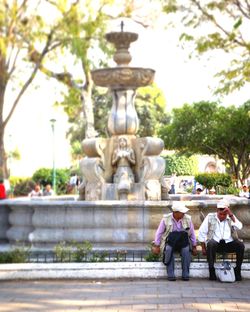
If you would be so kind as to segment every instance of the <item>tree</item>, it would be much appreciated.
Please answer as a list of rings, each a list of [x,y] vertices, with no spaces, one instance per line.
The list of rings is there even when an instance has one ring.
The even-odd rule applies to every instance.
[[[1,175],[8,178],[7,164],[6,166],[7,158],[4,143],[4,135],[6,127],[21,99],[27,90],[32,84],[39,70],[44,73],[50,78],[55,78],[67,85],[69,88],[81,93],[83,104],[83,109],[87,122],[87,131],[90,136],[95,134],[93,123],[91,95],[92,89],[92,81],[90,73],[91,63],[92,58],[89,54],[98,41],[103,51],[107,51],[106,45],[103,44],[103,35],[106,21],[110,17],[106,12],[107,7],[112,8],[113,0],[101,0],[95,2],[95,10],[92,6],[91,0],[46,0],[42,1],[22,0],[2,0],[0,4],[0,121],[0,163]],[[76,57],[75,61],[80,61],[83,73],[81,80],[73,79],[73,74],[66,71],[55,73],[49,66],[55,62],[63,52],[66,56],[70,54]],[[14,100],[9,106],[5,118],[3,113],[7,105],[7,94],[14,86],[16,89],[11,91]],[[46,12],[50,12],[49,16]]]
[[[198,171],[198,157],[195,155],[190,156],[192,157],[187,157],[184,155],[172,154],[174,155],[165,155],[163,156],[166,161],[166,164],[165,175],[170,175],[175,172],[177,176],[184,175],[195,175]]]
[[[138,134],[140,137],[153,136],[157,136],[160,127],[170,122],[170,118],[166,111],[166,101],[164,96],[161,90],[154,84],[152,85],[138,89],[137,98],[136,96],[135,105],[140,123]]]
[[[109,3],[111,8],[114,1],[108,0],[100,0],[98,3],[99,7],[95,5],[95,11],[92,7],[92,0],[87,0],[83,12],[79,6],[77,10],[72,10],[70,16],[63,26],[63,30],[67,35],[67,39],[63,44],[63,48],[73,56],[76,62],[81,68],[81,77],[75,75],[71,69],[66,69],[62,72],[55,72],[45,66],[40,66],[40,69],[47,75],[54,78],[63,83],[68,87],[65,93],[63,101],[57,104],[62,105],[69,118],[69,122],[73,124],[69,131],[71,138],[71,143],[84,137],[89,138],[99,135],[107,135],[107,131],[106,127],[109,109],[107,105],[111,105],[109,96],[107,100],[95,90],[91,75],[91,71],[97,67],[104,67],[108,61],[113,51],[113,47],[108,45],[104,35],[107,24],[109,20],[119,17],[128,17],[133,15],[133,20],[140,23],[144,26],[148,26],[144,20],[139,18],[136,12],[139,8],[134,0],[121,2],[120,10],[116,14],[111,16],[105,8]],[[160,94],[158,89],[159,94],[154,96],[160,97],[157,101],[159,104],[157,112],[152,113],[151,119],[158,114],[158,119],[161,117],[163,121],[165,115],[161,113],[164,111],[162,99],[162,93]],[[74,151],[79,153],[79,144],[74,144]],[[141,113],[148,113],[148,109]],[[151,107],[150,112],[154,111]],[[95,51],[95,57],[92,56]],[[153,128],[151,132],[156,131]],[[83,117],[81,113],[83,110]]]
[[[173,110],[171,123],[160,130],[160,135],[164,141],[166,149],[172,149],[187,153],[217,155],[219,158],[224,160],[230,171],[236,179],[242,182],[250,175],[250,160],[249,156],[250,150],[250,100],[239,107],[231,106],[226,108],[215,103],[206,102],[202,102],[191,104],[186,104],[181,108]]]
[[[136,8],[134,0],[122,1],[117,5],[114,0],[97,0],[94,5],[92,0],[45,0],[41,1],[23,0],[2,0],[0,4],[0,120],[0,168],[4,177],[8,177],[4,141],[4,133],[7,125],[22,97],[26,91],[32,84],[38,72],[42,72],[49,78],[55,78],[68,87],[68,92],[80,97],[86,125],[86,136],[91,137],[96,135],[94,124],[92,97],[93,82],[91,76],[91,70],[98,66],[103,65],[104,55],[109,53],[109,48],[104,38],[105,29],[108,21],[112,18],[116,18],[120,16],[129,16],[133,14]],[[81,75],[77,74],[73,68],[67,69],[67,64],[57,58],[63,54],[65,58],[70,55],[74,64],[81,68]],[[6,96],[6,91],[10,92],[13,85],[17,89],[11,94],[15,96],[5,119],[3,113],[7,103]],[[61,70],[55,72],[55,63],[61,66]]]
[[[226,57],[230,56],[231,61],[227,68],[220,70],[216,76],[220,78],[220,83],[215,93],[227,94],[244,86],[245,84],[250,82],[250,40],[249,33],[250,11],[250,0],[244,0],[189,0],[183,1],[181,0],[165,0],[164,11],[169,14],[175,13],[175,17],[180,17],[180,23],[186,27],[186,31],[180,35],[180,39],[194,42],[196,51],[199,55],[216,50],[221,52]]]
[[[77,1],[74,3],[67,2],[63,7],[63,1],[58,1],[58,11],[52,11],[55,6],[48,1],[14,0],[4,0],[0,2],[0,100],[0,163],[1,175],[6,178],[8,174],[6,161],[7,159],[4,143],[4,136],[5,130],[16,108],[24,94],[33,82],[37,74],[43,65],[47,56],[55,56],[55,52],[66,40],[63,30],[63,26],[74,12]],[[46,22],[44,16],[46,10],[51,10],[55,16],[52,22]],[[8,102],[9,106],[7,108],[7,96],[11,89],[13,99],[12,104]],[[6,109],[6,117],[3,115]]]
[[[52,31],[47,33],[42,33],[42,22],[38,15],[32,14],[28,16],[26,12],[27,10],[27,1],[17,2],[19,1],[9,1],[5,0],[0,3],[0,75],[0,162],[1,174],[4,178],[8,176],[6,162],[7,158],[4,145],[4,133],[7,125],[11,117],[23,94],[32,82],[38,70],[39,66],[51,45],[52,39]],[[17,69],[17,64],[20,59],[24,62],[24,57],[21,53],[25,53],[25,57],[32,57],[32,51],[31,47],[37,38],[41,39],[43,36],[44,42],[41,48],[41,53],[36,65],[31,68],[27,78],[22,84],[15,94],[15,97],[5,119],[3,114],[5,106],[5,96],[7,88],[10,83],[15,77]]]

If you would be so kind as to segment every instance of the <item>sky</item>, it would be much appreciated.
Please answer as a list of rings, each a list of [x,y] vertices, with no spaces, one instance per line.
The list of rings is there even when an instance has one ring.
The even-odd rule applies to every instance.
[[[211,56],[209,61],[205,58],[201,60],[188,57],[192,47],[179,47],[178,39],[181,29],[171,29],[165,30],[162,26],[164,21],[159,20],[155,25],[154,29],[144,28],[138,24],[125,22],[124,31],[130,31],[139,33],[138,40],[131,44],[130,52],[132,56],[131,66],[152,68],[156,71],[155,81],[165,94],[168,112],[175,107],[180,107],[185,103],[191,103],[203,100],[214,100],[213,89],[215,82],[213,76],[221,65],[227,61],[218,54]],[[21,155],[21,160],[11,162],[11,174],[18,176],[31,176],[36,169],[43,167],[52,167],[53,159],[53,135],[50,121],[51,117],[56,119],[54,136],[55,140],[55,148],[56,168],[70,167],[71,163],[70,156],[70,148],[66,138],[66,133],[68,128],[67,117],[60,108],[55,109],[52,104],[61,97],[62,88],[55,82],[47,80],[41,75],[36,78],[36,88],[30,89],[21,100],[7,128],[5,138],[7,150],[18,149]],[[220,100],[225,105],[241,105],[249,98],[249,91],[245,88]],[[109,31],[120,31],[120,21],[117,21],[109,26]]]

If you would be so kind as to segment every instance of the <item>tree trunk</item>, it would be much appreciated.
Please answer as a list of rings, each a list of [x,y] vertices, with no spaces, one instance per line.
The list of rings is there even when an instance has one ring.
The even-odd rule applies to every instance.
[[[4,140],[5,124],[3,120],[3,119],[4,97],[6,88],[6,79],[7,75],[6,70],[5,59],[3,55],[0,50],[0,177],[4,179],[8,178],[7,161],[6,152],[5,154]]]
[[[4,128],[1,126],[2,122],[0,125],[0,178],[7,179],[8,177],[7,163],[7,159],[4,146]]]

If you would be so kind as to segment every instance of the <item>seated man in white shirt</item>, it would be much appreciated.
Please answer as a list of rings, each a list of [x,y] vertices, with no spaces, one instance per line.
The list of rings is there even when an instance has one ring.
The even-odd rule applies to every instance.
[[[217,203],[217,212],[208,214],[199,228],[198,239],[201,242],[203,255],[206,255],[209,267],[209,280],[216,280],[216,276],[215,271],[214,264],[216,256],[216,252],[224,253],[223,252],[229,253],[234,252],[236,253],[236,267],[234,268],[236,281],[241,281],[241,267],[243,260],[245,247],[242,241],[238,240],[236,229],[242,229],[242,223],[234,216],[229,207],[229,203],[223,200]]]
[[[239,193],[239,197],[243,197],[250,198],[250,194],[249,189],[247,185],[243,185],[242,189]]]

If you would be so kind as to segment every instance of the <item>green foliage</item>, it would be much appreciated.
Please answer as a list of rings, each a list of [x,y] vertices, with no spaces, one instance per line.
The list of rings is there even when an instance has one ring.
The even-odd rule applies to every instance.
[[[11,176],[9,179],[9,181],[12,187],[14,187],[21,182],[25,180],[31,179],[27,177],[23,177]]]
[[[26,196],[31,192],[35,185],[35,181],[34,181],[30,178],[20,178],[13,183],[15,183],[13,193],[14,196]]]
[[[21,156],[19,151],[18,148],[15,148],[15,149],[11,151],[8,153],[7,152],[7,156],[9,159],[20,160],[21,158]]]
[[[114,256],[113,261],[116,262],[120,262],[125,261],[126,257],[127,251],[123,250],[117,250]]]
[[[53,169],[45,168],[40,168],[33,174],[32,179],[37,183],[41,184],[43,187],[47,184],[53,184]],[[62,194],[66,192],[66,185],[70,178],[70,173],[69,169],[56,169],[56,189],[58,194]]]
[[[101,88],[96,88],[93,93],[94,103],[94,113],[95,127],[97,131],[101,137],[108,137],[107,125],[108,121],[109,114],[111,110],[112,104],[112,99],[111,94]]]
[[[61,262],[68,262],[72,261],[77,262],[86,262],[88,254],[90,253],[92,249],[92,245],[90,242],[86,241],[80,243],[73,241],[71,243],[67,243],[64,241],[57,244],[54,248],[54,252],[57,260]],[[95,256],[95,261],[92,258],[92,263],[93,262],[97,262],[99,258]]]
[[[82,144],[78,141],[74,141],[71,146],[71,153],[74,158],[78,160],[78,159],[82,158],[83,151],[82,150]]]
[[[190,104],[186,104],[181,108],[177,108],[172,111],[172,119],[170,124],[165,126],[160,129],[159,134],[164,141],[166,149],[172,150],[176,150],[180,152],[185,153],[216,155],[225,161],[225,165],[229,167],[230,173],[235,176],[236,180],[240,179],[242,181],[247,178],[250,172],[249,154],[250,152],[250,139],[249,135],[250,131],[250,101],[249,101],[238,107],[233,106],[227,107],[220,106],[216,103],[207,102],[206,101]]]
[[[127,5],[123,4],[116,10],[111,10],[117,7],[113,0],[100,0],[93,5],[93,1],[85,0],[73,1],[69,0],[57,1],[15,1],[1,0],[0,5],[0,59],[1,69],[0,82],[2,94],[8,89],[12,89],[12,103],[8,98],[8,110],[5,109],[6,102],[4,97],[0,97],[0,115],[6,117],[0,120],[0,126],[2,133],[0,140],[0,167],[5,178],[7,176],[6,153],[4,149],[4,131],[23,95],[31,84],[39,71],[45,74],[49,79],[54,78],[67,86],[70,96],[76,101],[81,96],[91,101],[91,91],[93,84],[90,71],[106,61],[111,49],[111,45],[107,45],[104,34],[109,20],[118,17]],[[64,62],[58,61],[58,55],[70,56],[74,64],[69,66]],[[55,64],[56,71],[52,71],[50,64]],[[47,18],[50,11],[53,18]],[[22,72],[22,81],[18,80]],[[89,101],[82,101],[83,105]],[[9,112],[3,115],[4,111]]]
[[[158,262],[160,260],[161,256],[160,254],[154,254],[152,251],[152,244],[148,244],[147,248],[146,248],[148,252],[145,257],[144,256],[145,261],[150,262]]]
[[[145,261],[150,262],[159,262],[160,258],[160,255],[157,255],[153,253],[150,251],[149,252],[145,257],[144,256]]]
[[[205,188],[210,189],[214,187],[217,191],[218,186],[225,187],[229,187],[232,183],[232,179],[230,175],[221,173],[205,173],[201,174],[195,175],[195,180],[200,184],[204,186]]]
[[[175,154],[173,155],[167,155],[162,157],[166,160],[166,164],[165,175],[170,175],[175,172],[178,175],[193,175],[197,173],[198,171],[198,158],[197,156],[193,156],[189,157],[182,155]]]
[[[219,187],[219,194],[231,194],[236,196],[239,195],[239,189],[235,187],[235,186],[231,184],[231,186],[230,184],[227,188],[223,188],[223,189]]]
[[[27,261],[29,253],[29,249],[25,248],[15,248],[15,249],[8,251],[4,252],[0,252],[0,263],[24,263]]]
[[[86,241],[85,241],[81,243],[73,242],[72,245],[75,250],[73,254],[73,258],[75,262],[80,262],[84,261],[85,258],[85,261],[88,254],[92,249],[92,244],[90,242]]]
[[[72,246],[69,245],[64,241],[59,243],[54,247],[54,251],[57,261],[62,262],[70,262],[72,250]]]
[[[220,78],[216,93],[228,94],[250,82],[250,43],[247,26],[250,18],[250,9],[249,2],[241,0],[240,1],[226,0],[215,1],[213,0],[205,1],[199,0],[195,1],[191,0],[184,1],[180,0],[165,0],[164,11],[168,14],[176,15],[172,25],[179,25],[180,22],[185,28],[184,33],[180,36],[180,40],[187,43],[190,47],[190,41],[194,42],[194,50],[198,53],[191,52],[191,55],[200,55],[206,53],[210,53],[215,50],[220,51],[222,56],[224,52],[225,57],[230,61],[229,65],[224,69],[219,71],[216,76]]]
[[[47,185],[45,184],[50,184],[52,183],[53,175],[53,169],[43,168],[41,168],[36,171],[35,172],[32,177],[35,182],[41,184],[43,186]]]
[[[100,253],[94,252],[91,257],[90,260],[90,262],[105,262],[107,257],[108,257],[108,252],[104,252]]]
[[[135,101],[135,106],[138,116],[140,123],[139,131],[138,132],[138,136],[142,137],[151,136],[156,136],[160,127],[170,122],[170,118],[166,111],[166,101],[164,96],[161,90],[154,84],[149,86],[141,88],[137,91],[137,95]]]

